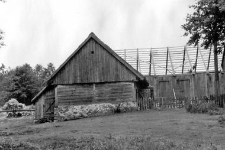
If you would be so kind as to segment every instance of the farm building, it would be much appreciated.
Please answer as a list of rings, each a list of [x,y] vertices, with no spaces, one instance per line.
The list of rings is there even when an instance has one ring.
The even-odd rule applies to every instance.
[[[59,106],[65,105],[78,105],[98,103],[119,103],[126,102],[135,101],[140,98],[149,98],[150,95],[149,84],[145,77],[114,52],[114,51],[100,40],[94,33],[90,33],[90,34],[85,40],[65,61],[53,74],[46,83],[46,85],[32,100],[36,107],[35,119],[39,119],[47,117],[53,117],[55,112]]]

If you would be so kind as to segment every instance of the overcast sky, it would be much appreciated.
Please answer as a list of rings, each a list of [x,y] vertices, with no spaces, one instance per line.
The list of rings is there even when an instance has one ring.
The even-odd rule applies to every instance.
[[[33,67],[37,64],[47,65],[50,61],[57,67],[83,42],[90,32],[94,32],[101,40],[113,49],[142,48],[154,47],[177,46],[185,45],[187,41],[187,37],[182,36],[184,32],[180,25],[185,24],[185,16],[192,11],[188,6],[194,4],[196,0],[9,0],[5,3],[0,2],[0,27],[5,33],[5,42],[6,46],[0,49],[0,63],[4,63],[8,67],[12,68],[27,63]]]

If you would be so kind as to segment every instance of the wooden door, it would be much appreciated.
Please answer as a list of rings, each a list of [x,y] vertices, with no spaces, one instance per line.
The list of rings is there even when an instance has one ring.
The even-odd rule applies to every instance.
[[[181,80],[178,79],[176,83],[176,93],[175,91],[176,97],[177,99],[190,97],[190,81],[189,79]]]
[[[55,90],[51,91],[47,93],[46,92],[44,106],[43,112],[44,110],[44,118],[47,118],[53,120],[54,118],[54,113],[55,99],[55,95],[53,91]]]

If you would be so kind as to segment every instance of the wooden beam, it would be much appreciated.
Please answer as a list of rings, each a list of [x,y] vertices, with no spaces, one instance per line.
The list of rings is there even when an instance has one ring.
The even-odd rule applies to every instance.
[[[151,49],[152,59],[152,63],[153,67],[154,75],[156,75],[155,67],[154,56],[153,51]]]
[[[136,69],[138,72],[139,68],[139,51],[137,47],[137,56]]]
[[[189,55],[188,50],[186,45],[186,52],[188,59],[191,70],[193,69],[192,66],[192,65]]]
[[[203,64],[205,68],[206,72],[208,72],[204,59],[204,58],[201,52],[201,49],[199,49],[200,54]]]
[[[55,107],[59,106],[58,105],[58,86],[56,86],[55,89]]]
[[[150,48],[150,55],[149,53],[150,58],[149,65],[149,77],[151,74],[151,68],[152,60],[151,56],[152,58],[151,50]]]
[[[167,48],[167,49],[170,61],[173,73],[173,76],[175,74],[175,70],[172,62],[172,57],[168,47]]]
[[[182,75],[184,71],[184,65],[185,59],[186,47],[185,45],[184,47],[183,57],[182,70]]]
[[[195,61],[195,74],[197,69],[197,64],[198,56],[199,46],[197,45],[196,60]]]
[[[210,45],[210,50],[208,59],[207,72],[209,69],[210,61],[211,55],[212,45]]]
[[[126,62],[126,49],[124,49],[124,59]]]
[[[166,73],[165,73],[167,76],[168,66],[168,52],[169,54],[168,49],[167,47],[167,51],[166,64]]]

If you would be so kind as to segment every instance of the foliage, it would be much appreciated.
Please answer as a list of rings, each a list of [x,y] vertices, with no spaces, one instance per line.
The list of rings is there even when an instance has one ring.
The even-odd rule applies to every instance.
[[[209,102],[203,101],[204,102],[196,103],[190,103],[190,102],[187,104],[186,104],[185,108],[187,112],[194,113],[208,113],[217,112],[219,111],[219,107],[214,103],[213,102]]]
[[[38,64],[35,66],[34,71],[35,74],[38,80],[38,83],[39,87],[42,87],[44,82],[52,75],[55,70],[55,68],[53,64],[52,63],[48,63],[50,64],[47,64],[47,68],[44,68],[42,65]]]
[[[33,69],[29,64],[24,64],[23,66],[19,66],[14,69],[6,69],[6,68],[3,63],[0,68],[0,85],[1,83],[0,90],[0,102],[1,106],[3,104],[10,99],[13,98],[17,99],[20,103],[25,103],[23,104],[30,105],[31,103],[31,99],[40,91],[43,86],[43,84],[51,75],[54,72],[55,68],[53,64],[49,63],[46,69],[40,65],[35,65],[37,66]]]
[[[201,39],[202,41],[202,47],[203,45],[206,49],[207,48],[212,44],[216,42],[220,45],[220,44],[224,44],[225,36],[225,1],[223,0],[200,0],[194,5],[193,5],[189,7],[194,9],[194,12],[192,14],[188,14],[186,19],[186,23],[181,27],[186,31],[184,35],[186,36],[190,35],[190,40],[189,38],[188,44],[193,44],[197,45]],[[218,52],[221,52],[221,49],[219,49]]]
[[[220,115],[220,117],[218,119],[219,124],[221,124],[225,125],[225,116],[224,115]]]

